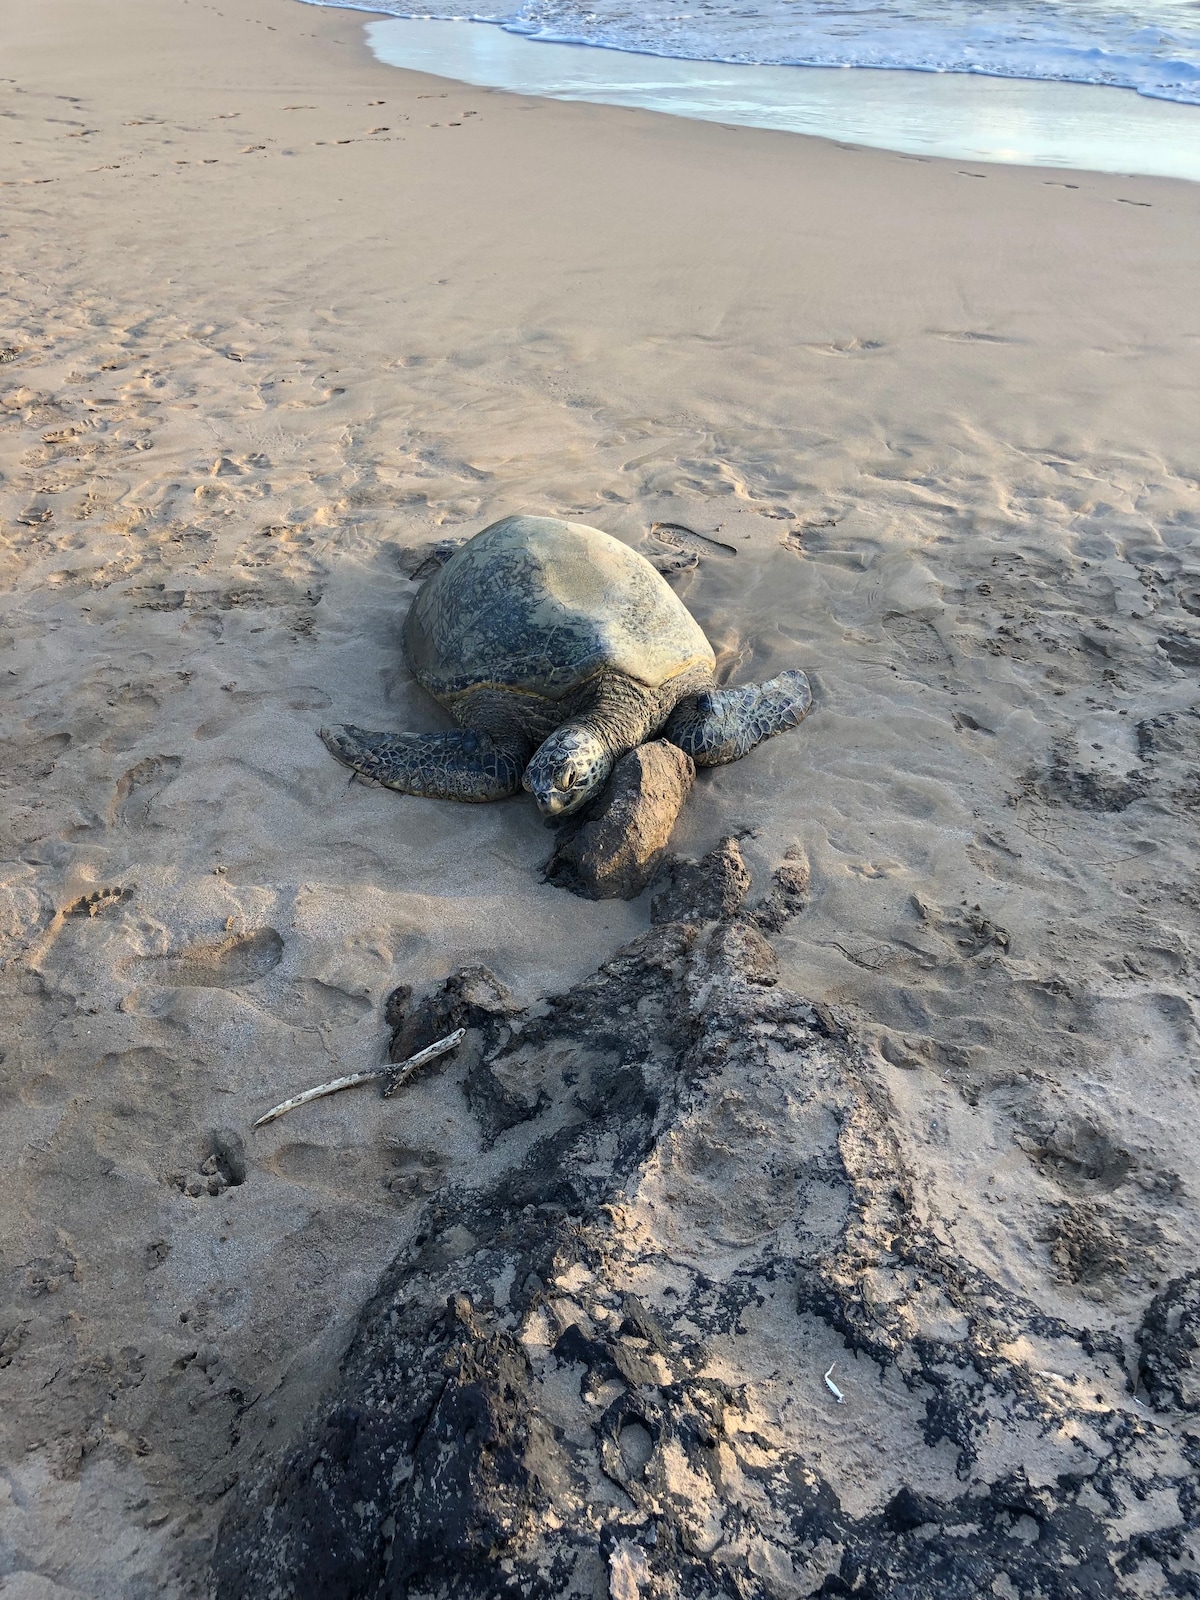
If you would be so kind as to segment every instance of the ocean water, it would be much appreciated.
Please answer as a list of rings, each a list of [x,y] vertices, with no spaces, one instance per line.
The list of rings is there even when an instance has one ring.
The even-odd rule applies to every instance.
[[[1200,106],[1200,0],[906,0],[690,0],[442,0],[324,0],[407,18],[487,22],[526,38],[700,62],[815,67],[851,67],[965,74],[1124,88],[1152,98]]]
[[[700,120],[793,132],[931,157],[1162,176],[1200,181],[1200,107],[1143,97],[1125,89],[957,74],[708,63],[529,40],[495,26],[460,22],[377,18],[367,23],[367,43],[386,64],[463,82],[538,96],[642,108]]]

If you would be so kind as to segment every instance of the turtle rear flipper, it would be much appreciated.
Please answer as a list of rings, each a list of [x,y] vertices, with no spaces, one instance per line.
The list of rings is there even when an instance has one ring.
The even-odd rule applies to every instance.
[[[737,760],[765,740],[798,724],[812,707],[812,694],[806,675],[800,670],[788,670],[766,683],[730,689],[711,689],[685,698],[676,707],[666,727],[664,737],[684,750],[700,766],[713,766]]]
[[[529,751],[528,743],[519,739],[501,739],[469,730],[426,734],[370,732],[349,724],[319,730],[319,736],[337,759],[361,775],[400,792],[428,797],[479,803],[506,798],[519,790]]]

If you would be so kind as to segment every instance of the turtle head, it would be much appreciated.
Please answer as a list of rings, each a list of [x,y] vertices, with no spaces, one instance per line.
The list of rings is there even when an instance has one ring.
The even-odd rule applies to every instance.
[[[533,794],[540,811],[547,817],[565,816],[579,809],[600,790],[611,772],[613,759],[605,744],[590,728],[577,724],[569,724],[557,730],[543,742],[526,768],[523,779],[524,788]]]

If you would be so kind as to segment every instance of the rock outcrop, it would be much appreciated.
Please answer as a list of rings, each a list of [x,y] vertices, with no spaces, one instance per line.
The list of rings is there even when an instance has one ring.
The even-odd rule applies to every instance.
[[[577,987],[521,1012],[488,973],[458,974],[418,1008],[396,1006],[397,1051],[458,1023],[469,1028],[467,1092],[503,1160],[477,1188],[442,1189],[430,1196],[419,1229],[368,1305],[326,1402],[284,1454],[239,1488],[219,1539],[213,1575],[218,1598],[528,1600],[793,1600],[812,1595],[898,1600],[1097,1600],[1111,1596],[1197,1594],[1200,1435],[1178,1407],[1191,1348],[1192,1285],[1174,1285],[1152,1310],[1143,1356],[1157,1414],[1131,1396],[1136,1363],[1117,1337],[1052,1318],[968,1261],[913,1194],[882,1096],[854,1041],[830,1013],[779,986],[774,950],[733,891],[741,855],[729,843],[698,867],[675,871],[662,920]],[[773,924],[804,893],[796,863],[766,897]]]

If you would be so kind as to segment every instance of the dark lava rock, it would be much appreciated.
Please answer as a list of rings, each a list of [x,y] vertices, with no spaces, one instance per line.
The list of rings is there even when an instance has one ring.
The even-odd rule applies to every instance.
[[[750,887],[751,878],[737,840],[731,837],[726,839],[699,862],[677,860],[664,864],[651,905],[651,922],[693,921],[702,922],[730,918],[739,910]]]
[[[1143,1322],[1139,1337],[1141,1348],[1139,1372],[1154,1405],[1160,1410],[1174,1407],[1189,1412],[1200,1412],[1200,1269],[1171,1281],[1152,1301]]]
[[[471,1030],[486,1028],[495,1020],[519,1010],[506,986],[484,966],[460,968],[434,992],[413,1008],[411,989],[406,984],[391,992],[385,1003],[384,1018],[392,1030],[388,1059],[398,1064],[461,1027]]]
[[[467,1035],[452,1057],[457,1068],[466,1067],[465,1092],[488,1140],[536,1114],[544,1101],[536,1082],[527,1095],[519,1071],[512,1067],[506,1077],[490,1066],[497,1049],[512,1038],[508,1020],[519,1010],[506,986],[484,966],[463,967],[414,1007],[408,985],[393,991],[385,1002],[384,1017],[392,1029],[388,1059],[399,1064],[436,1041],[463,1027]]]
[[[1131,1399],[1121,1339],[1052,1317],[959,1252],[906,1163],[888,1103],[851,1031],[777,981],[772,947],[746,914],[700,921],[687,914],[653,927],[572,988],[521,1011],[482,969],[457,974],[421,1005],[393,1008],[405,1051],[463,1017],[472,1053],[466,1091],[495,1139],[473,1182],[442,1183],[414,1216],[317,1409],[244,1465],[219,1533],[210,1576],[214,1600],[786,1600],[805,1595],[873,1600],[1108,1600],[1197,1595],[1200,1449]],[[1152,1304],[1142,1332],[1142,1372],[1157,1404],[1194,1399],[1198,1275],[1174,1281]],[[878,1477],[878,1505],[862,1503],[864,1448]],[[506,1127],[502,1098],[487,1077],[525,1111]],[[823,1383],[834,1354],[842,1405]],[[1012,1463],[1029,1450],[1037,1474]]]
[[[787,852],[784,860],[775,870],[770,891],[755,909],[754,918],[757,925],[766,933],[778,932],[794,917],[804,910],[808,903],[811,877],[809,861],[801,846],[793,845]]]
[[[632,899],[642,892],[658,871],[678,815],[694,782],[695,768],[691,758],[673,744],[660,739],[633,749],[618,761],[596,814],[589,814],[578,826],[566,825],[546,871],[546,879],[590,899]]]

